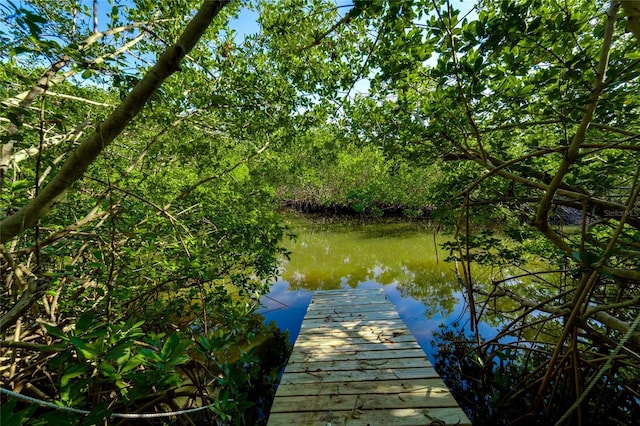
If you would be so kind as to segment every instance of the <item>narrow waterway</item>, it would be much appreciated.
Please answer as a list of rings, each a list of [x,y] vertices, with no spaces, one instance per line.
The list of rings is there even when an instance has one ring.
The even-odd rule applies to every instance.
[[[465,297],[455,271],[455,263],[444,260],[450,255],[439,246],[450,238],[421,223],[396,221],[364,222],[353,219],[330,219],[326,218],[291,216],[288,223],[296,237],[285,242],[291,258],[282,261],[279,279],[272,285],[271,292],[263,298],[260,313],[264,315],[267,323],[275,321],[280,329],[289,331],[291,343],[295,341],[313,291],[352,288],[376,288],[383,287],[385,292],[432,362],[435,349],[431,344],[433,333],[443,325],[454,325],[469,330],[469,319]],[[496,332],[495,324],[479,323],[480,334],[486,338],[494,336]],[[477,270],[474,274],[476,279],[489,279],[489,272]]]

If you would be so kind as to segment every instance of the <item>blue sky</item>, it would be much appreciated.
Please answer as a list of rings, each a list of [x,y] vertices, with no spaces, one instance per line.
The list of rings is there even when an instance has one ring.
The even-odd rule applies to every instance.
[[[245,34],[254,34],[259,31],[259,27],[257,23],[258,15],[256,11],[247,8],[243,8],[237,18],[230,22],[230,26],[237,31],[236,40],[237,42],[241,42]],[[451,0],[451,4],[456,8],[460,9],[461,13],[460,16],[462,17],[466,16],[472,20],[478,15],[472,9],[477,0]],[[353,1],[349,0],[335,0],[341,15],[345,13],[349,10],[349,6],[353,4]],[[471,11],[468,16],[466,14]]]
[[[257,34],[260,30],[258,23],[258,13],[254,10],[245,7],[241,9],[237,17],[230,21],[230,27],[236,31],[236,43],[241,44],[245,36],[249,34]],[[451,4],[461,11],[460,17],[467,16],[468,19],[473,19],[478,16],[472,9],[477,0],[451,0]],[[111,10],[110,2],[103,0],[98,2],[100,13],[99,27],[102,31],[110,24],[106,14]],[[347,13],[354,0],[334,0],[339,9],[339,13],[343,15]],[[359,81],[354,88],[352,95],[356,92],[364,93],[368,91],[369,83],[365,77]],[[118,4],[125,6],[132,3],[131,0],[121,0]],[[87,0],[82,3],[92,8],[92,2]],[[436,57],[429,60],[435,63]],[[83,19],[91,19],[87,17]]]
[[[236,30],[236,43],[240,45],[245,35],[258,33],[260,29],[257,22],[258,14],[256,11],[245,8],[240,11],[237,18],[231,21],[230,25],[232,29]],[[477,15],[476,11],[472,10],[477,0],[451,0],[452,6],[460,10],[460,17],[467,17],[467,19],[475,19]],[[358,93],[366,93],[369,88],[369,80],[365,78],[357,82],[354,87],[354,91],[351,95]],[[352,5],[354,1],[348,0],[335,0],[341,15],[345,14],[350,9],[348,6]],[[436,57],[429,60],[435,63]]]
[[[237,31],[240,38],[245,34],[253,34],[259,31],[259,27],[257,23],[258,13],[248,8],[243,8],[238,17],[231,22],[231,27]],[[103,0],[98,2],[99,9],[101,18],[99,22],[100,29],[104,30],[108,22],[106,17],[112,6],[106,1]],[[461,16],[465,16],[466,12],[472,9],[477,0],[451,0],[451,4],[462,11]],[[353,4],[353,0],[335,0],[336,4],[339,8],[341,14],[345,13],[349,10],[349,6]],[[123,6],[133,3],[130,0],[121,0],[119,3]],[[90,8],[92,7],[92,1],[81,2]],[[16,0],[15,3],[19,5],[24,2]],[[473,13],[469,16],[472,18],[477,15]]]

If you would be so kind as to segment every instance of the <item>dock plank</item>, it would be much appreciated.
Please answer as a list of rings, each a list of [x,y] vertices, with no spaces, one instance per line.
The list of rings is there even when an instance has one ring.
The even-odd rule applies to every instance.
[[[339,360],[317,361],[311,361],[300,363],[290,362],[287,367],[287,372],[311,372],[324,371],[347,370],[365,370],[378,369],[390,364],[392,362],[386,359],[378,360],[361,360],[354,359],[350,360]],[[425,367],[423,358],[407,358],[399,360],[402,364],[403,368]]]
[[[420,378],[434,378],[439,377],[437,373],[433,367],[414,367],[412,368],[381,368],[365,370],[332,370],[297,372],[290,372],[284,375],[280,382],[284,384],[295,383],[311,383],[334,382],[350,380],[354,381],[371,380],[375,381],[380,380],[402,380]]]
[[[302,323],[300,332],[279,385],[268,422],[269,426],[288,425],[402,425],[449,424],[470,425],[469,421],[390,302],[386,298],[383,289],[316,291]]]
[[[388,395],[372,394],[360,394],[352,395],[338,394],[332,395],[328,398],[311,398],[308,396],[299,396],[283,397],[279,404],[276,408],[277,412],[291,412],[296,410],[299,406],[304,406],[306,411],[327,411],[330,409],[333,411],[352,410],[355,406],[358,410],[372,410],[414,408],[418,407],[425,408],[438,408],[457,407],[457,403],[448,391],[427,396],[422,394],[412,393],[400,393]]]
[[[345,360],[350,359],[367,360],[390,359],[408,358],[413,357],[421,358],[428,362],[422,349],[406,350],[374,350],[366,352],[353,350],[338,352],[331,348],[323,348],[315,351],[311,351],[303,353],[301,349],[292,353],[288,362],[307,362],[311,360],[319,361],[328,360]]]
[[[290,396],[348,394],[356,394],[368,393],[386,395],[400,393],[421,393],[427,395],[434,392],[449,391],[440,378],[433,378],[431,379],[413,379],[398,381],[399,380],[363,381],[351,381],[328,383],[316,388],[310,386],[306,383],[291,384],[279,386],[278,391],[279,396]]]
[[[313,425],[324,426],[328,424],[335,426],[408,426],[443,425],[470,425],[469,421],[459,408],[455,407],[445,408],[423,408],[401,409],[373,410],[365,411],[361,410],[331,411],[315,411],[280,413],[269,419],[268,426]]]

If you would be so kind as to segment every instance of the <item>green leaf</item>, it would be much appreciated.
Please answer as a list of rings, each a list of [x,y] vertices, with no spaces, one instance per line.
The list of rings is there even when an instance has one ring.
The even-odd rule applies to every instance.
[[[129,327],[133,330],[136,329],[137,329],[146,322],[143,320],[136,322]]]
[[[116,368],[114,366],[107,362],[101,362],[99,366],[99,371],[105,375],[105,376],[110,378],[113,379],[121,377],[117,372]]]
[[[157,363],[163,362],[163,358],[159,356],[156,352],[150,349],[141,349],[140,348],[139,353],[149,359]]]
[[[143,364],[144,360],[143,356],[139,354],[138,354],[130,358],[129,359],[120,369],[122,373],[126,373],[135,369],[139,366]]]
[[[74,378],[79,377],[87,373],[88,368],[87,364],[81,363],[83,364],[77,364],[73,365],[67,369],[64,373],[61,378],[61,386],[66,388],[69,384],[70,380]]]
[[[48,22],[48,20],[44,17],[40,15],[31,12],[25,11],[25,14],[29,20],[35,23],[42,24]]]
[[[163,359],[167,359],[175,349],[179,346],[180,342],[180,338],[179,334],[175,332],[169,335],[164,344],[160,352]]]
[[[18,401],[14,398],[10,398],[9,401],[0,405],[0,417],[3,426],[17,426],[25,424],[36,410],[39,407],[35,404],[32,404],[25,409],[14,413],[14,411]]]
[[[96,318],[94,314],[90,312],[87,312],[82,314],[76,323],[76,334],[81,334],[97,326],[101,325],[101,323],[96,323]]]
[[[184,355],[180,354],[182,355],[175,355],[170,358],[167,363],[168,366],[173,367],[183,364],[187,362],[191,359],[188,355]]]
[[[18,191],[25,188],[31,187],[33,183],[28,180],[18,180],[18,181],[11,183],[11,190],[14,191]]]
[[[124,342],[113,348],[106,354],[105,359],[108,360],[115,360],[119,368],[130,358],[131,354],[131,348],[132,344],[129,342]]]
[[[201,335],[196,338],[197,340],[200,344],[203,349],[207,351],[211,351],[212,349],[211,341],[204,336],[202,335]]]
[[[69,340],[76,348],[80,354],[82,354],[86,359],[93,360],[97,358],[98,351],[91,345],[87,343],[80,338],[75,336],[69,337]]]
[[[41,323],[47,331],[47,333],[53,336],[66,341],[69,341],[69,337],[65,334],[58,328],[54,326],[45,323]]]
[[[90,413],[86,415],[82,422],[82,426],[90,426],[95,425],[106,424],[106,420],[111,413],[111,411],[106,408],[106,403],[102,402],[98,402],[91,410]]]

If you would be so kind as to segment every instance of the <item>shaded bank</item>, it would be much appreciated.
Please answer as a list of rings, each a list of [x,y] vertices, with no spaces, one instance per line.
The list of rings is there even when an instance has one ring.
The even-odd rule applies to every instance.
[[[285,199],[280,202],[281,209],[292,210],[300,213],[309,214],[352,216],[383,217],[399,217],[429,219],[434,209],[432,206],[424,206],[419,208],[395,204],[390,204],[382,202],[374,202],[367,205],[360,203],[352,202],[343,204],[337,203],[322,203],[318,200],[314,199]]]

